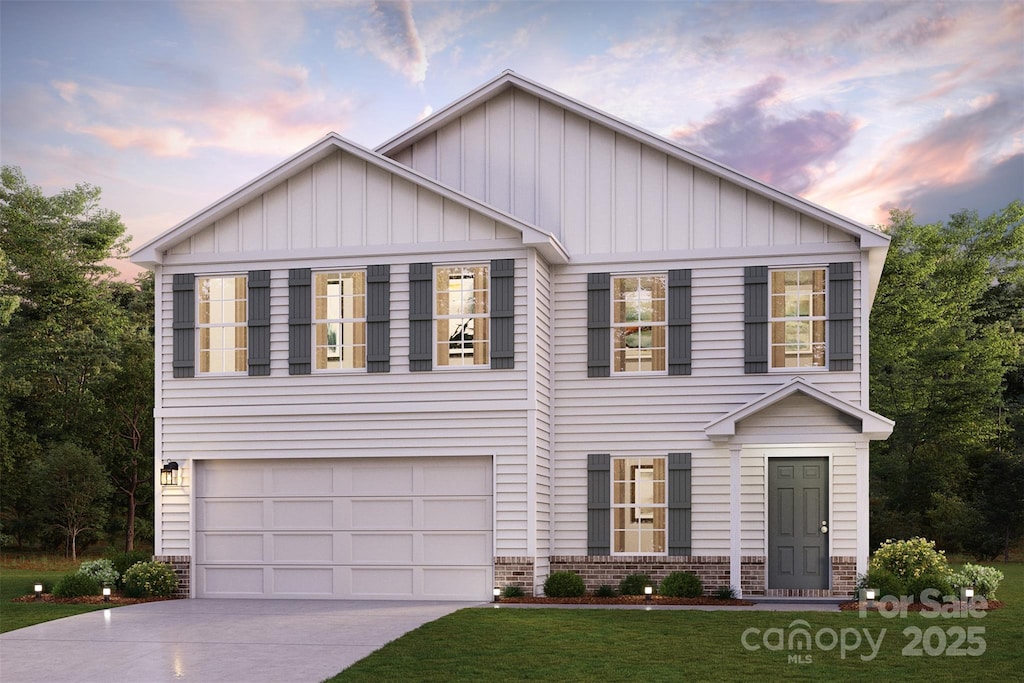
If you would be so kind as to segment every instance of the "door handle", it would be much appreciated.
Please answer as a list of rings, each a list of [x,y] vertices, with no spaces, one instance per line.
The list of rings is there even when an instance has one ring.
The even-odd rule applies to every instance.
[[[821,521],[820,532],[823,534],[827,534],[829,530],[827,520],[823,520]]]

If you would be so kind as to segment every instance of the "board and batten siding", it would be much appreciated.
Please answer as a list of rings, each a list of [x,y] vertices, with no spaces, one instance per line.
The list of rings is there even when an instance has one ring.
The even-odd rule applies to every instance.
[[[730,501],[728,452],[709,443],[703,428],[709,423],[761,397],[797,376],[854,405],[860,405],[862,393],[859,359],[850,372],[832,372],[810,369],[752,374],[743,372],[744,265],[769,264],[773,267],[823,266],[830,262],[854,260],[856,271],[861,267],[856,256],[839,245],[837,251],[811,256],[781,256],[774,260],[761,256],[680,262],[620,264],[612,273],[661,272],[680,267],[691,268],[692,344],[692,374],[686,375],[613,374],[605,378],[587,376],[587,272],[610,269],[604,265],[590,269],[574,266],[561,268],[556,276],[554,356],[556,385],[555,426],[557,437],[555,512],[558,520],[555,542],[557,554],[587,554],[587,454],[594,453],[641,457],[664,456],[671,452],[692,453],[692,553],[699,555],[728,554]],[[837,432],[835,411],[816,404],[808,407],[796,396],[794,401],[750,419],[782,425],[785,432],[821,427],[821,440],[860,440],[851,426],[848,434]],[[854,287],[854,358],[860,359],[861,319],[861,288]],[[785,423],[785,407],[808,408],[810,415]],[[833,429],[824,427],[831,418]]]
[[[513,87],[492,98],[390,156],[398,161],[555,235],[575,255],[723,249],[854,242],[849,234],[697,168],[658,149]]]
[[[205,255],[230,255],[234,258],[263,258],[269,253],[301,252],[410,245],[420,245],[507,240],[512,244],[521,243],[520,233],[480,214],[342,151],[338,150],[269,190],[172,248],[166,259],[166,264],[187,263],[190,257]]]
[[[416,261],[486,263],[493,259],[515,257],[515,369],[447,368],[415,373],[408,372],[409,263],[391,262],[391,371],[385,374],[360,371],[316,371],[308,375],[288,375],[288,267],[298,265],[287,261],[260,264],[270,270],[271,357],[270,376],[252,377],[244,373],[174,378],[172,370],[172,269],[163,269],[161,280],[161,379],[157,415],[162,427],[162,458],[180,460],[300,457],[494,456],[495,477],[495,545],[497,554],[522,555],[527,543],[527,503],[523,495],[528,477],[528,420],[535,419],[549,442],[549,409],[529,411],[527,347],[529,304],[531,293],[527,252],[485,252],[461,254],[416,254]],[[178,547],[182,533],[187,544],[187,496],[183,507],[165,496],[162,512],[165,554]],[[369,264],[350,260],[324,260],[302,263],[316,269],[357,268],[381,261],[370,257]],[[550,405],[550,378],[541,381],[544,406]],[[547,467],[548,452],[538,452],[538,463]],[[183,516],[185,528],[173,526]],[[549,314],[544,303],[544,319],[549,324]]]

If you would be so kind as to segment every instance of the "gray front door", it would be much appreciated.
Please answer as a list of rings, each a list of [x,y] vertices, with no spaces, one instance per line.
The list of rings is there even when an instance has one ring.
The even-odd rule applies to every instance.
[[[828,525],[828,458],[782,458],[768,459],[768,589],[825,589],[829,588]]]

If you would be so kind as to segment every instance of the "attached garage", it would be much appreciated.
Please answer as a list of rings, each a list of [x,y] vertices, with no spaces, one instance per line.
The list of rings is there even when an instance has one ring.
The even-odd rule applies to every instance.
[[[493,543],[491,458],[412,458],[196,461],[195,597],[369,599],[484,600],[491,595]]]

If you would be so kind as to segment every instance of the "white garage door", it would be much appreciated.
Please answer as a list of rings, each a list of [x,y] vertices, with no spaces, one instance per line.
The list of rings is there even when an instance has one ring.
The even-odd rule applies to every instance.
[[[487,600],[491,593],[492,553],[492,478],[489,458],[403,458],[352,460],[199,461],[196,482],[196,593],[197,597],[330,598]]]

